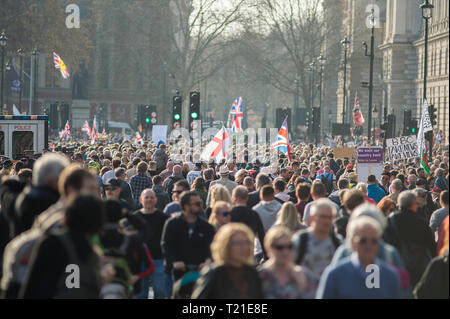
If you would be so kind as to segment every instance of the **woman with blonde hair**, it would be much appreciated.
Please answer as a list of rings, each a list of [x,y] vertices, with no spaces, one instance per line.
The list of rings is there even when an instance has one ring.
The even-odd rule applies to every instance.
[[[368,197],[368,192],[367,187],[365,183],[359,182],[355,187],[355,189],[361,191],[364,195],[365,198],[367,202],[371,204],[376,205],[376,203],[373,199]]]
[[[205,212],[209,220],[209,218],[211,214],[212,208],[217,201],[224,201],[232,205],[232,201],[231,196],[228,190],[225,186],[218,184],[216,184],[210,187],[210,204],[208,208],[207,208]]]
[[[211,251],[214,263],[211,267],[202,270],[201,276],[197,281],[192,294],[192,299],[263,299],[261,283],[257,272],[254,266],[253,247],[254,237],[253,232],[246,225],[239,223],[231,223],[223,226],[217,232],[211,245]]]
[[[209,223],[214,226],[216,230],[217,230],[224,225],[231,222],[231,210],[232,208],[230,204],[224,201],[217,201],[212,208],[212,212],[209,218]]]
[[[248,174],[248,171],[244,169],[240,169],[235,175],[235,182],[239,185],[243,185],[243,182],[246,176],[247,178]]]
[[[293,233],[299,230],[301,230],[306,228],[308,227],[302,224],[301,224],[297,210],[295,206],[292,202],[288,201],[282,205],[281,210],[279,211],[275,225],[281,225],[287,227]]]
[[[293,252],[294,246],[292,240],[292,230],[282,225],[276,225],[269,230],[266,235],[264,241],[265,248],[268,253],[269,259],[266,263],[262,265],[259,271],[263,289],[264,298],[271,299],[296,299],[305,298],[311,294],[311,286],[305,273],[300,266],[295,265]]]

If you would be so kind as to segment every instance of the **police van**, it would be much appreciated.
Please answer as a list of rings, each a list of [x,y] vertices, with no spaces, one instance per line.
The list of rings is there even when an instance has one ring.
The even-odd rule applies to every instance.
[[[18,160],[23,157],[26,150],[32,150],[36,153],[42,153],[43,150],[48,148],[48,115],[20,115],[16,116],[12,115],[0,115],[0,154],[14,160]]]

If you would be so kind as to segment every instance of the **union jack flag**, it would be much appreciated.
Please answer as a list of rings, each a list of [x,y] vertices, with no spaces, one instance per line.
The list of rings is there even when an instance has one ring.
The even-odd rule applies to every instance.
[[[68,79],[70,76],[70,74],[67,67],[59,55],[54,52],[53,51],[54,64],[56,69],[60,71],[64,79]]]
[[[83,133],[84,131],[90,138],[91,134],[91,129],[87,121],[86,120],[82,128]]]
[[[291,161],[290,148],[288,135],[287,118],[288,117],[286,117],[281,127],[276,140],[271,146],[284,154],[288,157],[290,163]]]
[[[243,114],[242,107],[242,98],[240,97],[234,101],[230,111],[230,116],[232,133],[239,133],[243,132],[242,125]]]

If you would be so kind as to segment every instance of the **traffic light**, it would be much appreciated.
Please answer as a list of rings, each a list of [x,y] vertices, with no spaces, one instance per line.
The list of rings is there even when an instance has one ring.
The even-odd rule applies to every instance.
[[[155,105],[145,105],[143,108],[143,128],[150,128],[154,125],[157,124],[157,109]]]
[[[291,121],[291,109],[289,108],[277,108],[276,111],[276,126],[278,129],[281,128],[282,125],[285,118],[287,117],[287,121],[288,129],[291,130],[292,130]]]
[[[49,121],[49,128],[52,129],[56,130],[59,129],[58,113],[57,106],[59,106],[55,103],[53,104],[51,104],[49,110],[48,109]]]
[[[412,135],[416,135],[418,131],[417,126],[418,126],[417,121],[418,120],[411,120],[410,124],[409,128],[410,126],[410,132]]]
[[[267,124],[266,117],[265,115],[262,115],[261,122],[261,128],[266,128]]]
[[[429,105],[428,108],[429,117],[431,122],[432,126],[436,126],[437,125],[437,121],[436,108],[435,109],[434,105]]]
[[[404,110],[404,118],[403,135],[405,136],[410,135],[411,131],[411,124],[412,120],[411,116],[412,116],[411,110]]]
[[[189,114],[189,130],[191,130],[196,128],[194,124],[194,123],[198,123],[196,121],[200,120],[200,92],[194,91],[190,93]]]
[[[174,96],[173,99],[173,115],[172,128],[179,128],[181,127],[182,105],[182,97],[180,96]]]
[[[395,131],[396,117],[394,114],[390,114],[389,116],[388,114],[388,120],[385,136],[387,139],[396,137],[395,136]]]

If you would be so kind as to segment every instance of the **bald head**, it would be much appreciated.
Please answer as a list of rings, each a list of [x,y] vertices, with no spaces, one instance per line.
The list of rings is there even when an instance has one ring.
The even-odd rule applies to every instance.
[[[175,165],[173,168],[173,174],[176,175],[182,175],[182,167],[179,165]]]
[[[146,189],[144,190],[143,190],[140,196],[139,200],[143,208],[143,212],[148,214],[150,213],[154,213],[156,210],[155,206],[157,202],[157,198],[153,190],[151,189]]]
[[[248,196],[248,189],[244,186],[238,186],[233,189],[232,196],[234,203],[238,205],[245,205],[247,204]]]

